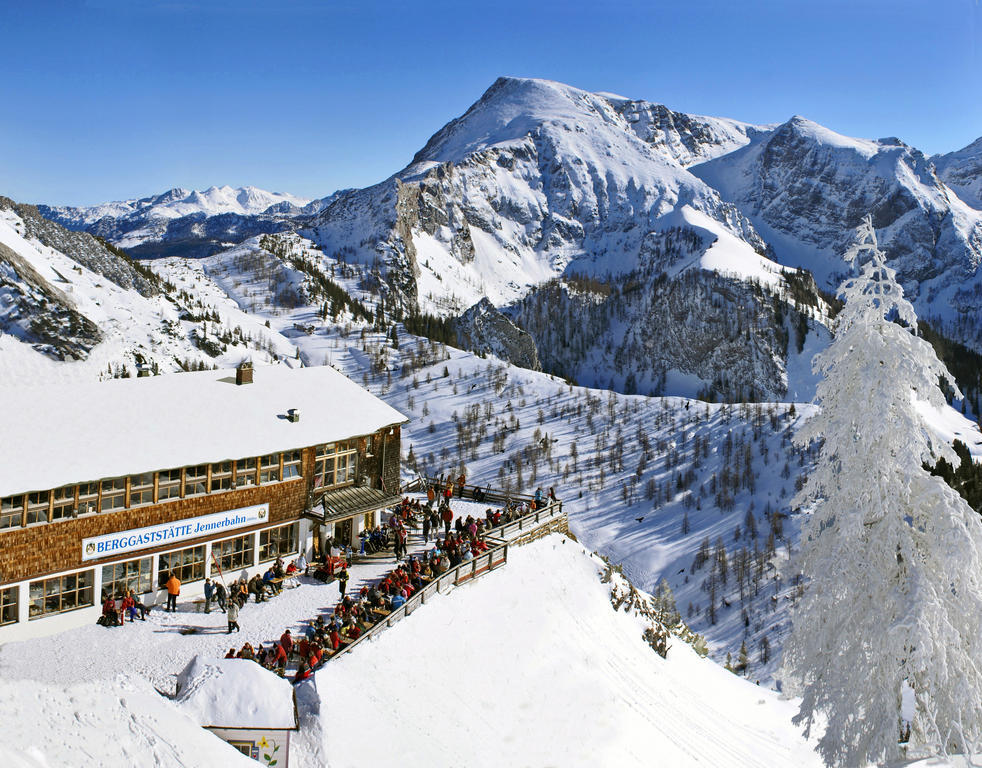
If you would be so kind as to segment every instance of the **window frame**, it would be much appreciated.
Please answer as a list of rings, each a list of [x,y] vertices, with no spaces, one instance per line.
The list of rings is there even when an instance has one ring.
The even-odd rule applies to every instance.
[[[131,508],[150,505],[154,503],[156,483],[156,472],[147,472],[129,476],[129,489],[127,501],[127,508]],[[145,496],[149,494],[148,500]],[[149,483],[145,482],[149,478]]]
[[[247,569],[254,567],[255,545],[255,537],[254,533],[247,534],[211,542],[212,559],[217,562],[222,573],[227,573],[238,570]],[[247,546],[242,546],[243,542]]]
[[[12,496],[0,498],[0,530],[3,530],[23,527],[26,510],[26,494],[16,494]],[[18,498],[20,502],[19,508],[16,502]]]
[[[96,481],[79,483],[76,498],[76,504],[77,516],[89,515],[98,513],[100,507],[99,500],[100,482]]]
[[[29,620],[32,620],[94,606],[94,568],[31,581],[28,587],[28,602]],[[51,598],[57,598],[59,608],[52,610],[47,608]],[[35,585],[41,585],[40,595],[34,596]],[[38,602],[44,607],[35,612],[34,609]],[[48,587],[55,584],[61,587],[57,591]],[[66,596],[75,596],[71,601],[66,600]],[[64,588],[71,580],[72,588]],[[88,584],[81,583],[88,577]]]
[[[115,477],[113,478],[106,478],[99,481],[99,502],[98,511],[103,514],[114,512],[120,509],[125,509],[128,483],[128,477]],[[107,500],[110,504],[111,502],[118,499],[120,503],[107,507]],[[109,493],[107,493],[107,484],[108,488]]]
[[[259,530],[259,563],[273,561],[280,557],[297,555],[300,549],[299,521]],[[281,549],[283,538],[292,539],[293,548],[288,550]],[[291,528],[290,535],[286,537],[278,536],[275,542],[271,541],[272,535],[283,531]],[[276,551],[271,553],[272,546],[276,546]]]
[[[259,472],[258,467],[259,462],[257,457],[246,457],[235,460],[234,465],[234,480],[233,489],[238,490],[244,488],[256,487],[258,483]]]
[[[282,481],[286,481],[303,477],[302,461],[303,453],[301,448],[294,450],[281,452],[282,462],[281,477]]]
[[[182,496],[183,474],[183,467],[156,471],[156,503],[161,503],[173,500],[179,500]],[[173,477],[176,472],[176,479]],[[172,490],[177,492],[172,493]]]
[[[258,457],[259,473],[259,485],[266,485],[281,481],[282,475],[282,453],[277,452]]]
[[[18,586],[12,586],[10,587],[0,588],[0,626],[3,626],[19,622],[19,594],[20,590]]]
[[[191,583],[204,580],[206,576],[206,548],[204,544],[199,545],[158,554],[158,589],[164,589],[170,574],[178,572],[178,577],[183,584]],[[165,567],[163,558],[169,558],[181,555],[183,561],[176,566],[169,561]],[[183,553],[190,553],[190,560],[185,560],[187,556]],[[200,560],[196,557],[200,549]],[[168,578],[164,578],[164,574],[168,574]],[[200,575],[197,573],[200,566]]]
[[[208,494],[208,478],[209,464],[198,464],[184,467],[184,487],[183,498],[196,497]]]
[[[153,581],[152,577],[153,555],[144,557],[102,565],[102,600],[109,596],[107,589],[108,584],[118,584],[122,582],[127,590],[132,588],[138,596],[153,592]],[[111,594],[115,598],[121,597],[117,589]],[[135,579],[136,586],[131,588],[130,583]],[[110,571],[111,578],[107,578],[107,570]],[[135,565],[135,570],[130,568]],[[123,573],[118,573],[121,568]]]
[[[68,485],[53,489],[51,492],[52,497],[50,522],[57,522],[63,520],[71,519],[75,517],[76,504],[78,491],[78,485]],[[70,491],[69,496],[60,496],[59,494],[66,491]]]
[[[235,461],[229,460],[219,462],[215,462],[210,465],[209,478],[209,493],[219,493],[234,490],[234,483]],[[227,481],[227,485],[222,485]]]
[[[28,526],[41,524],[49,522],[50,516],[52,496],[51,491],[37,491],[26,494],[25,526]]]

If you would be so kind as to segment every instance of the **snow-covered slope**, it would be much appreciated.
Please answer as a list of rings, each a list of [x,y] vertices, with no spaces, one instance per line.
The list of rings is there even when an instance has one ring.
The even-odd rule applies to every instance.
[[[975,209],[982,210],[982,136],[963,149],[931,158],[937,169],[938,176],[957,193],[960,198]]]
[[[138,269],[125,255],[111,250],[86,233],[70,232],[38,215],[36,210],[0,197],[0,384],[135,375],[138,366],[162,372],[212,365],[230,366],[249,356],[259,363],[290,356],[294,348],[283,338],[266,330],[261,320],[247,316],[210,281],[195,278],[193,267],[172,269],[170,282],[160,281],[152,271]]]
[[[758,134],[747,146],[693,168],[693,172],[741,208],[773,248],[779,262],[810,268],[823,287],[833,290],[848,267],[840,258],[855,226],[871,212],[880,242],[920,315],[971,326],[966,340],[977,346],[982,342],[982,316],[977,298],[982,287],[982,214],[965,204],[936,176],[932,162],[917,150],[894,138],[871,140],[848,138],[797,115],[775,130]]]
[[[386,632],[364,652],[350,654],[317,673],[316,687],[322,699],[323,754],[334,767],[365,765],[364,723],[371,723],[387,736],[372,742],[370,762],[380,765],[427,766],[455,763],[477,766],[523,765],[602,766],[716,766],[768,768],[818,766],[820,761],[789,721],[795,706],[699,657],[678,639],[664,661],[642,639],[643,624],[633,615],[611,608],[610,587],[599,581],[604,566],[575,543],[554,535],[526,547],[510,549],[508,566],[466,588],[457,590]],[[412,706],[413,701],[439,704]]]

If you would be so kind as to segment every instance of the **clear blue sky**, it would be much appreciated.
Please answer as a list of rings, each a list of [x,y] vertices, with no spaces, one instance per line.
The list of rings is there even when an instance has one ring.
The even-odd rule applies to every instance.
[[[402,168],[433,132],[466,109],[500,75],[535,76],[662,103],[674,109],[765,123],[801,114],[842,133],[871,138],[895,135],[930,154],[958,149],[982,135],[982,11],[977,0],[911,0],[625,1],[373,2],[369,0],[96,0],[73,2],[0,0],[0,193],[21,201],[76,205],[146,195],[176,186],[250,185],[312,197],[323,196],[339,188],[371,184]]]

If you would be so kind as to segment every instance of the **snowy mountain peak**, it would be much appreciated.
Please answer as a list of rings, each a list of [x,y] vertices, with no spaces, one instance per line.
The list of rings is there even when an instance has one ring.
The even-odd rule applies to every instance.
[[[867,159],[873,157],[881,148],[879,142],[873,140],[861,139],[845,136],[800,115],[794,115],[785,123],[777,128],[775,132],[775,138],[796,137],[821,146],[825,146],[836,149],[844,149],[851,150]]]
[[[201,191],[176,187],[160,194],[143,198],[109,202],[92,206],[38,206],[43,214],[72,229],[86,228],[103,219],[126,219],[147,222],[153,220],[170,220],[193,214],[202,214],[209,216],[230,213],[242,215],[254,215],[263,213],[272,206],[286,202],[299,208],[309,203],[309,199],[282,193],[266,191],[253,186],[235,188],[226,186],[213,186]]]

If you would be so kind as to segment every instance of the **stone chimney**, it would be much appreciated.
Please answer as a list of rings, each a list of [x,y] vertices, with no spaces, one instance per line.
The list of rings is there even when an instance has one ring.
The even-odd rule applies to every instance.
[[[240,385],[253,383],[253,367],[251,361],[247,361],[241,363],[236,369],[236,384]]]

